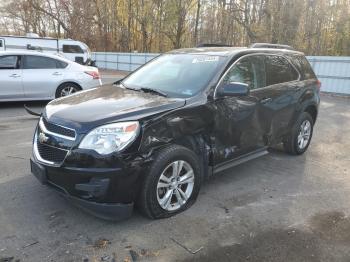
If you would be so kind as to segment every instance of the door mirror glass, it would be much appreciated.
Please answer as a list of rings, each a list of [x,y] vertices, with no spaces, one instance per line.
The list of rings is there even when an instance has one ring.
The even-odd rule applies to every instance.
[[[219,97],[223,97],[230,96],[230,97],[235,96],[244,96],[249,94],[249,89],[248,84],[243,83],[239,82],[229,82],[231,83],[226,83],[219,87],[217,94]]]

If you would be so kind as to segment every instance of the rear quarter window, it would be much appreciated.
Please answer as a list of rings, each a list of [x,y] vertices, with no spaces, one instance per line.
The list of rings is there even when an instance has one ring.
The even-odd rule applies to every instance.
[[[312,79],[316,78],[316,76],[310,64],[304,55],[295,55],[291,57],[292,60],[294,65],[297,67],[301,74],[304,80],[305,79]]]
[[[67,67],[68,65],[69,64],[63,61],[57,60],[56,59],[57,68],[61,68],[62,69]]]

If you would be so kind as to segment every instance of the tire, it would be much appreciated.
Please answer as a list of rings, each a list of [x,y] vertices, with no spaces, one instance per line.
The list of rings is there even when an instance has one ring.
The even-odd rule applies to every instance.
[[[55,96],[57,98],[63,97],[77,92],[81,90],[81,89],[77,84],[71,83],[63,83],[57,88]]]
[[[160,151],[151,165],[145,178],[139,196],[137,205],[140,211],[146,216],[153,219],[166,218],[182,212],[191,206],[195,201],[198,195],[202,181],[202,175],[200,163],[195,153],[184,147],[176,145],[173,145]],[[174,166],[181,167],[180,173],[177,181],[171,182],[171,177],[174,173]],[[185,179],[189,183],[180,185],[182,179],[186,177],[190,177],[191,172],[190,167],[193,171],[193,184],[191,184],[192,179]],[[170,201],[167,206],[165,201],[167,194],[170,195]],[[187,196],[187,201],[183,196],[178,189],[178,187]],[[171,183],[179,183],[179,185],[174,185]],[[179,201],[179,196],[183,202]],[[162,208],[161,203],[165,203]],[[164,175],[169,182],[165,180]],[[191,192],[190,195],[185,193]],[[168,185],[165,187],[161,185]]]
[[[283,143],[285,151],[288,153],[292,155],[300,155],[304,153],[308,148],[310,144],[312,138],[314,121],[310,114],[306,112],[303,112],[293,126],[291,130],[291,132],[285,139]],[[302,131],[302,124],[304,127],[303,129],[305,133],[306,128],[307,129],[305,125],[309,125],[309,130],[307,142],[306,139],[305,139],[307,136],[306,132],[303,136],[301,129]],[[303,137],[303,139],[299,138]]]

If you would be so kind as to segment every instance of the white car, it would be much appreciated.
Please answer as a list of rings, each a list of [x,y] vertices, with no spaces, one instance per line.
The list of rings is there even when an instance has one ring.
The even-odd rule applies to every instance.
[[[68,95],[79,91],[93,88],[102,85],[98,68],[81,65],[59,56],[59,55],[46,54],[33,51],[23,51],[19,52],[9,51],[0,52],[0,101],[13,101],[36,100],[49,100]]]

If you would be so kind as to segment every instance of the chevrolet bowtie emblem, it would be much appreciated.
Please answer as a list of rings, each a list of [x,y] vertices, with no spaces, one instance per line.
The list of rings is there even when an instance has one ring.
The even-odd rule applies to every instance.
[[[40,143],[44,143],[48,141],[49,140],[49,136],[48,138],[43,132],[40,132],[38,138],[38,139]]]

